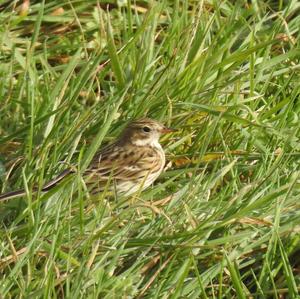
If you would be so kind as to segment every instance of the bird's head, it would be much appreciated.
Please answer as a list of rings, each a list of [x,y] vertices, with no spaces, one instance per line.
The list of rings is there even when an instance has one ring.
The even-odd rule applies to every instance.
[[[157,121],[153,120],[149,118],[143,118],[130,122],[125,129],[121,137],[122,142],[129,142],[137,146],[157,146],[159,142],[160,135],[167,133],[174,132],[175,130],[167,127]]]

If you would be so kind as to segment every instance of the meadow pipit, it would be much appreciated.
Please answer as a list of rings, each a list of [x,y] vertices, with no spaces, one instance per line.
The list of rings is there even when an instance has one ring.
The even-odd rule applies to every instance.
[[[90,193],[96,194],[104,190],[105,186],[111,181],[115,187],[118,194],[129,195],[150,186],[158,177],[164,168],[165,162],[165,154],[159,142],[160,135],[174,131],[174,130],[166,127],[162,124],[149,118],[145,118],[130,122],[116,141],[100,150],[93,158],[88,168],[84,172],[83,177]],[[75,172],[73,167],[64,171],[55,178],[46,184],[42,189],[44,192],[49,190],[55,186],[66,177]],[[17,190],[0,195],[0,200],[4,200],[25,195],[25,190]]]

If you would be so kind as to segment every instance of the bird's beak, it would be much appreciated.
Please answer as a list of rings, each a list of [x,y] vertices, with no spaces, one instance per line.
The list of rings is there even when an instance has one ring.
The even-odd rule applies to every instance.
[[[163,130],[162,128],[160,132],[163,134],[175,132],[178,130],[172,128],[164,127]]]

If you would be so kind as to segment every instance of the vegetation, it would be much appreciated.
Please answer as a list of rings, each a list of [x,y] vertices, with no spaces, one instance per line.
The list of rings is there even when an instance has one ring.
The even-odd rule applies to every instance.
[[[27,197],[0,203],[1,232],[0,237],[0,297],[7,298],[298,298],[300,287],[300,213],[299,126],[300,106],[299,39],[300,5],[298,1],[221,1],[207,0],[143,1],[26,0],[22,1],[2,1],[0,5],[0,77],[0,160],[1,192],[26,187]],[[153,187],[133,197],[112,199],[105,193],[97,197],[88,195],[81,175],[100,146],[114,138],[128,121],[146,115],[180,130],[161,139],[167,153],[167,169]],[[70,163],[78,166],[78,175],[45,194],[32,192],[34,186],[40,188]]]

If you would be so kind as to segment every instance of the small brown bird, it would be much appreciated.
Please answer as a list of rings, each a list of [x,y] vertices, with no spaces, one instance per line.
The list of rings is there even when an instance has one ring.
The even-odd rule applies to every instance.
[[[115,142],[103,148],[95,155],[86,171],[84,172],[83,177],[90,193],[96,194],[104,190],[105,186],[111,181],[115,187],[118,194],[129,195],[141,190],[143,190],[150,186],[158,177],[164,168],[165,162],[165,154],[159,142],[161,134],[176,131],[166,127],[162,124],[149,118],[144,118],[129,123],[120,136]],[[41,191],[47,191],[54,187],[66,177],[75,172],[73,168],[68,168],[44,186]],[[0,200],[5,200],[26,195],[25,190],[17,190],[0,195]]]

